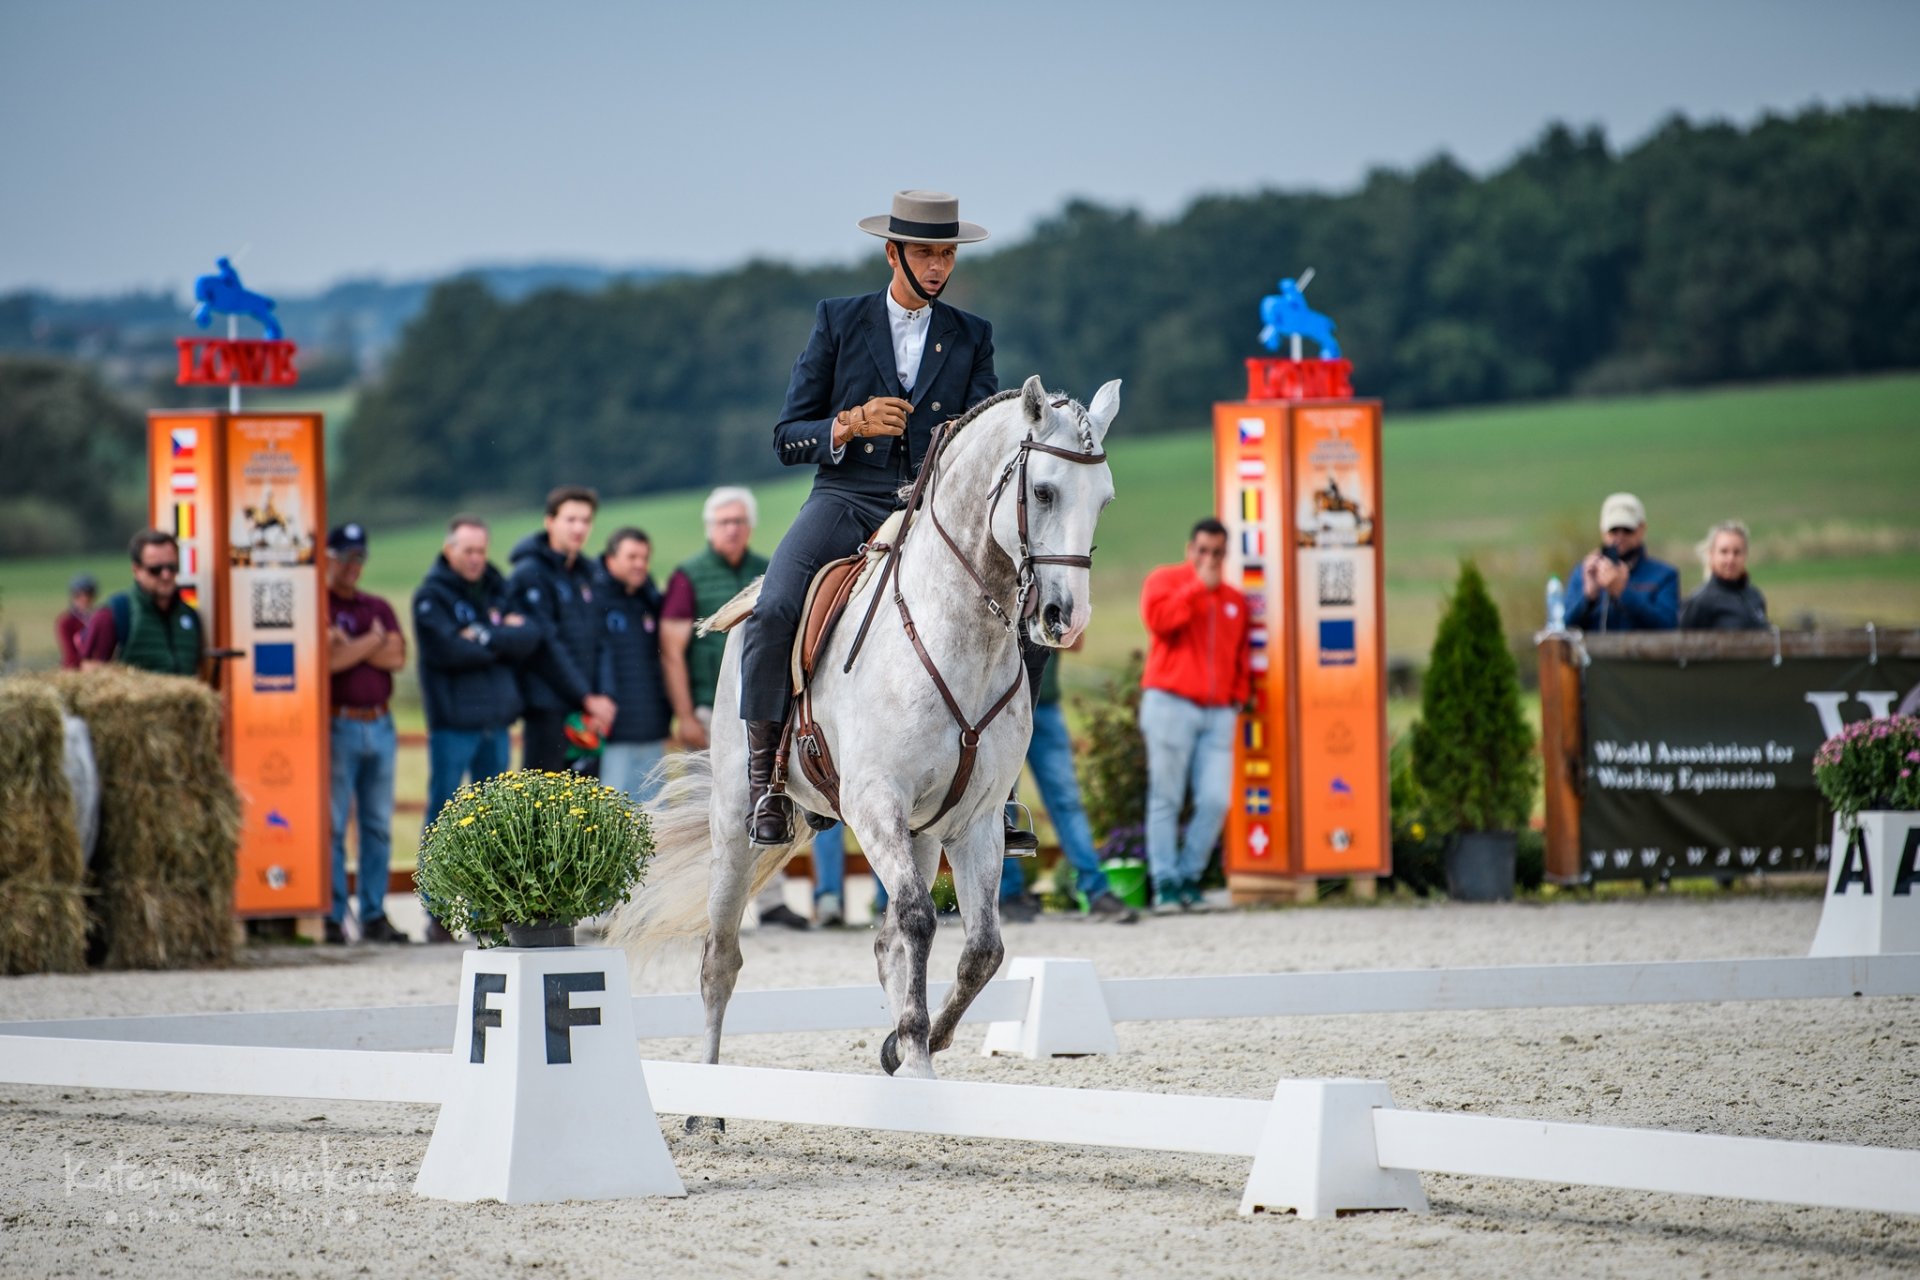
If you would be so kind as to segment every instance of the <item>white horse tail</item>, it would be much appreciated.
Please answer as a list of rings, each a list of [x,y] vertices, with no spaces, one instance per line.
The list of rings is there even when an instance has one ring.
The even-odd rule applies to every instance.
[[[672,944],[703,937],[709,930],[709,895],[713,858],[729,855],[713,848],[711,829],[714,781],[709,751],[675,753],[661,767],[669,776],[652,802],[640,807],[650,824],[654,850],[642,883],[629,901],[612,912],[605,934],[606,942],[626,950],[637,963],[647,960]],[[793,855],[812,842],[812,830],[796,819],[799,836],[793,843],[756,850],[748,899],[773,878]]]
[[[698,635],[703,637],[712,633],[729,631],[751,615],[759,597],[764,579],[764,575],[755,579],[713,614],[699,623],[696,629]]]

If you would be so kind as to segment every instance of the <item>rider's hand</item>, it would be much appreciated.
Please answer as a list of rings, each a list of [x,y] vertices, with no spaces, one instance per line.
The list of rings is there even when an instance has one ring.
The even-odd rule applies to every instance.
[[[907,417],[912,411],[911,403],[898,397],[879,396],[837,415],[833,430],[833,446],[839,449],[854,437],[899,436],[905,432]]]

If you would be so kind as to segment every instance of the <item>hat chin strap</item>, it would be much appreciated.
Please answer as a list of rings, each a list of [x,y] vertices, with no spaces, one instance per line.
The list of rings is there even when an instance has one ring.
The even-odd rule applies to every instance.
[[[894,241],[896,247],[895,256],[908,284],[915,294],[929,304],[936,300],[937,295],[926,290],[917,279],[908,262],[904,242]]]

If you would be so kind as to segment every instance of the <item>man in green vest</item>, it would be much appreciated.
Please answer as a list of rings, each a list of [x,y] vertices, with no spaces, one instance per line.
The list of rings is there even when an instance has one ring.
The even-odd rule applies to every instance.
[[[751,490],[725,485],[712,491],[703,507],[707,546],[676,569],[667,583],[660,615],[660,658],[669,698],[676,721],[676,739],[695,750],[709,746],[708,730],[727,637],[723,632],[695,638],[693,631],[697,620],[709,616],[766,571],[768,560],[748,548],[757,517],[757,505]],[[806,929],[809,921],[782,902],[778,877],[756,899],[761,923]]]
[[[697,638],[692,634],[696,621],[713,613],[767,569],[768,560],[748,549],[757,516],[754,494],[742,487],[716,488],[706,500],[703,510],[707,547],[675,569],[666,586],[661,615],[660,653],[669,697],[677,722],[677,738],[689,748],[704,748],[727,637],[723,632]]]
[[[199,676],[206,641],[199,614],[179,594],[180,548],[173,534],[150,528],[135,535],[129,547],[134,573],[133,590],[116,594],[92,616],[80,648],[84,667],[114,661],[143,670],[190,677]]]

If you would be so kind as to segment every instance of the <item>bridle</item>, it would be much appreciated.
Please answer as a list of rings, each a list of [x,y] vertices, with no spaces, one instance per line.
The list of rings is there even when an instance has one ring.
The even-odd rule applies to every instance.
[[[1017,659],[1013,682],[977,723],[969,721],[920,638],[895,571],[916,512],[924,505],[929,520],[978,589],[984,605],[1010,632],[1038,610],[1038,595],[1033,590],[1035,565],[1056,565],[1091,569],[1093,547],[1086,555],[1034,555],[1031,544],[1028,514],[1028,458],[1036,450],[1079,464],[1092,465],[1106,461],[1104,450],[1075,451],[1041,443],[1029,431],[994,485],[988,519],[989,528],[1000,498],[1010,480],[1015,483],[1019,557],[1016,567],[1017,596],[1011,616],[940,520],[934,505],[940,463],[953,436],[954,419],[938,428],[910,493],[900,531],[889,546],[879,580],[842,670],[850,672],[890,578],[894,578],[892,598],[910,642],[960,730],[960,756],[955,775],[938,812],[914,834],[935,823],[956,805],[968,784],[982,733],[1025,685],[1025,665]],[[1056,409],[1071,402],[1063,398],[1052,403]]]

